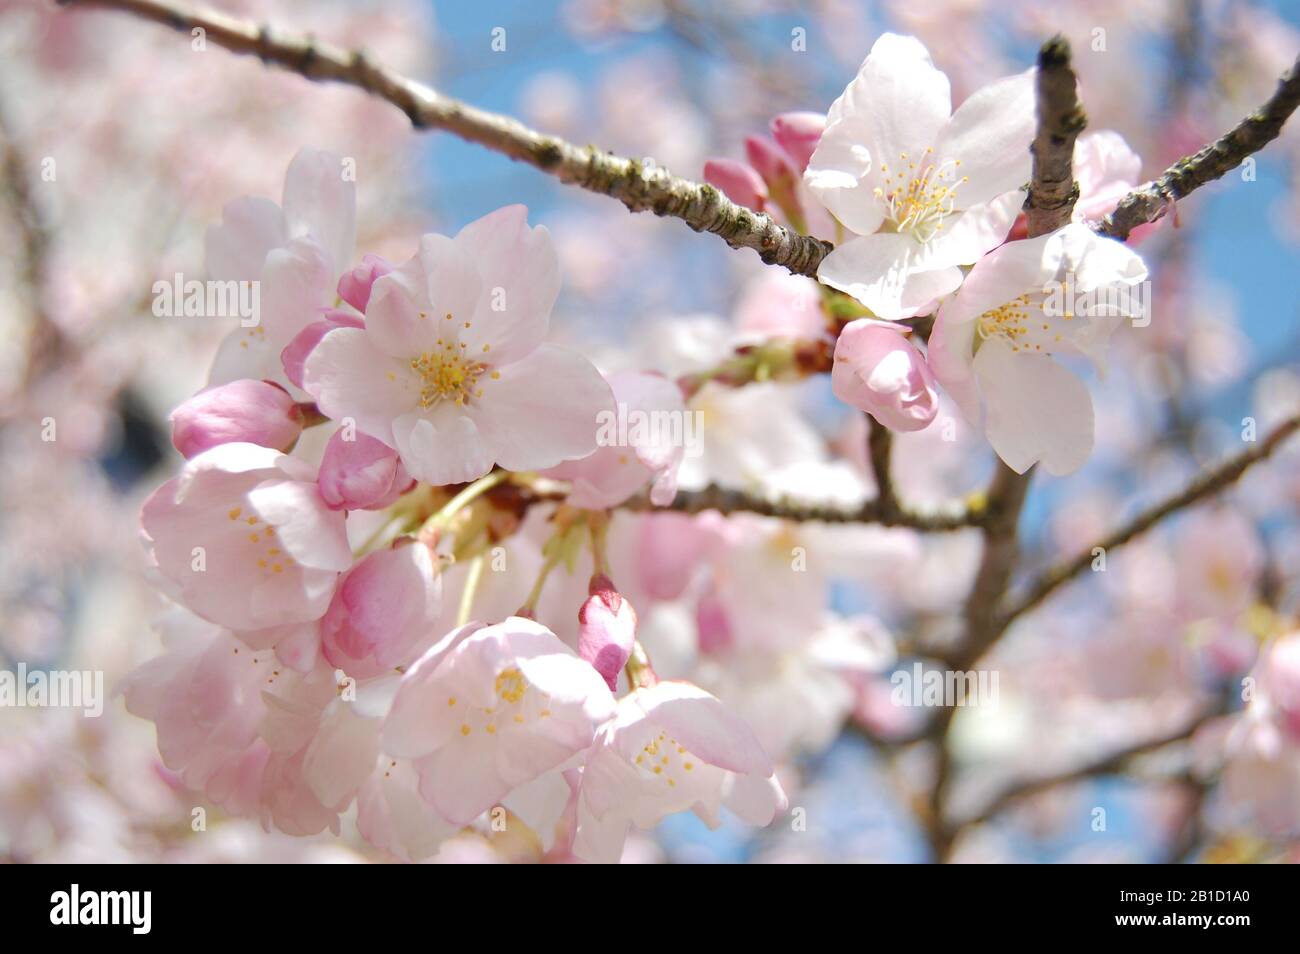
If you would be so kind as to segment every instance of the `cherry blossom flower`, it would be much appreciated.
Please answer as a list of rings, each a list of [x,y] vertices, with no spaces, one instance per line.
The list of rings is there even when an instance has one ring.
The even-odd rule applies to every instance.
[[[245,197],[226,204],[221,225],[209,227],[206,237],[207,274],[210,281],[260,281],[260,321],[256,326],[236,328],[223,340],[210,373],[210,383],[217,384],[244,378],[262,378],[289,384],[281,365],[281,352],[290,341],[332,304],[337,279],[350,262],[355,240],[355,183],[347,176],[341,159],[324,151],[301,149],[288,167],[281,206],[260,197]]]
[[[521,786],[564,766],[591,745],[598,726],[614,714],[614,699],[600,674],[561,642],[549,629],[530,619],[512,617],[495,626],[472,623],[453,631],[426,652],[404,676],[383,728],[383,750],[394,757],[413,759],[420,776],[419,792],[448,821],[466,825]]]
[[[819,280],[853,296],[884,320],[896,320],[926,313],[934,301],[955,290],[962,282],[961,265],[970,265],[1004,240],[1024,199],[1019,191],[1030,175],[1029,147],[1034,129],[1033,76],[1030,72],[1002,79],[972,94],[954,113],[951,109],[949,79],[935,68],[925,47],[915,38],[886,33],[877,40],[856,77],[829,109],[826,129],[804,175],[809,188],[854,237],[841,244],[819,265]]]
[[[234,630],[260,631],[318,619],[329,605],[339,573],[352,565],[342,513],[329,510],[317,491],[315,470],[304,462],[274,450],[247,443],[227,443],[211,448],[188,461],[179,476],[165,483],[144,503],[140,522],[155,565],[178,601],[204,618]]]
[[[747,725],[727,710],[716,698],[696,686],[675,682],[661,682],[651,687],[637,689],[619,701],[616,717],[602,729],[582,772],[574,853],[588,862],[617,863],[631,826],[649,831],[668,815],[691,809],[713,829],[720,824],[720,810],[724,805],[746,823],[766,827],[788,804],[771,762]]]
[[[882,425],[896,431],[915,431],[927,427],[937,415],[939,404],[937,385],[925,359],[896,326],[870,319],[858,319],[845,326],[837,340],[832,371],[832,389],[840,400],[870,414]]]
[[[1080,467],[1094,446],[1092,400],[1084,383],[1053,355],[1082,355],[1104,373],[1106,345],[1128,305],[1124,290],[1143,281],[1148,273],[1142,259],[1121,243],[1098,236],[1085,226],[1072,223],[1048,235],[1006,244],[979,261],[969,274],[959,293],[942,306],[929,341],[929,364],[941,384],[957,402],[968,421],[982,428],[996,452],[1008,466],[1021,474],[1039,460],[1050,474],[1063,475]],[[1076,313],[1076,301],[1085,301],[1084,313]]]
[[[524,206],[503,208],[465,227],[454,239],[426,234],[412,260],[374,282],[364,329],[344,328],[329,331],[306,358],[304,384],[328,417],[353,417],[362,430],[397,449],[409,474],[434,486],[473,480],[497,465],[510,470],[537,470],[589,455],[596,447],[597,416],[612,405],[609,387],[584,356],[543,343],[559,285],[558,263],[547,230],[527,226]]]
[[[176,612],[161,620],[167,650],[130,675],[124,687],[128,711],[156,723],[159,751],[166,766],[179,774],[183,783],[234,814],[257,815],[263,810],[267,766],[272,762],[272,749],[261,736],[270,712],[293,698],[293,708],[319,711],[334,694],[334,679],[328,671],[317,668],[305,675],[280,664],[272,652],[254,651],[228,631]],[[338,819],[308,794],[305,807],[298,807],[299,820],[288,827],[298,828],[306,811],[322,822],[300,826],[320,831]],[[280,777],[277,797],[282,808],[303,795],[277,765]]]

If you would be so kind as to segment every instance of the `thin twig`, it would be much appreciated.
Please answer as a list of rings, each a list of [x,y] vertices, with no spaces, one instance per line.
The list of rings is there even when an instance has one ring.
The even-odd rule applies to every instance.
[[[875,504],[882,515],[891,515],[900,511],[901,506],[897,497],[892,477],[892,434],[889,429],[873,420],[868,423],[868,457],[878,490]]]
[[[983,515],[957,506],[941,510],[923,511],[894,507],[887,511],[881,507],[878,499],[872,499],[856,509],[847,509],[833,505],[803,503],[791,500],[773,499],[741,491],[710,485],[699,491],[680,491],[673,503],[665,507],[656,507],[643,497],[634,498],[619,508],[636,511],[671,511],[694,514],[710,510],[725,514],[742,512],[799,522],[817,522],[829,524],[865,523],[935,532],[954,531],[979,525]]]
[[[347,51],[305,35],[285,33],[213,11],[199,10],[165,0],[59,0],[67,6],[120,10],[187,33],[203,29],[206,40],[236,53],[250,54],[312,80],[335,81],[362,89],[400,108],[417,128],[438,128],[537,168],[569,184],[616,198],[631,210],[678,218],[697,231],[715,233],[732,247],[754,249],[765,263],[783,266],[795,274],[813,277],[832,244],[783,228],[769,216],[735,204],[715,188],[676,176],[651,162],[620,157],[591,146],[581,147],[535,130],[510,117],[486,111],[444,95],[371,60],[359,51]]]
[[[1107,552],[1128,542],[1171,515],[1195,504],[1232,485],[1253,465],[1269,457],[1286,439],[1300,428],[1300,414],[1287,419],[1254,447],[1199,475],[1180,492],[1140,513],[1122,527],[1072,558],[1047,570],[1028,586],[1020,600],[1001,617],[1002,628],[1018,617],[1037,606],[1054,591],[1081,573],[1093,563],[1095,549],[1100,548]]]
[[[1193,191],[1239,167],[1248,156],[1258,151],[1278,136],[1283,125],[1300,104],[1300,57],[1289,71],[1283,75],[1275,92],[1263,105],[1222,137],[1191,156],[1182,158],[1171,166],[1158,178],[1124,197],[1113,212],[1095,227],[1100,234],[1125,240],[1137,225],[1155,221],[1167,213],[1174,202],[1185,197]]]
[[[1024,798],[1056,787],[1081,781],[1101,775],[1115,774],[1123,771],[1130,760],[1189,738],[1206,722],[1223,714],[1217,705],[1199,714],[1186,724],[1155,738],[1136,743],[1063,772],[1014,783],[1010,785],[992,799],[977,813],[961,822],[961,828],[986,822],[1012,804]]]

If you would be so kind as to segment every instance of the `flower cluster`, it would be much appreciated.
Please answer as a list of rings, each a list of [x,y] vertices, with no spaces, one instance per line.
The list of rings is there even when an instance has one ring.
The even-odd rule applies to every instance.
[[[861,315],[839,330],[831,385],[836,396],[892,430],[913,431],[929,427],[938,415],[940,386],[954,398],[969,423],[983,430],[1001,459],[1020,474],[1039,461],[1050,474],[1068,474],[1087,460],[1093,444],[1093,409],[1088,389],[1058,358],[1081,356],[1104,372],[1105,343],[1141,297],[1133,291],[1148,275],[1143,260],[1120,242],[1095,236],[1085,223],[1104,216],[1137,181],[1140,162],[1117,134],[1103,131],[1079,139],[1074,158],[1081,194],[1070,224],[1050,235],[1027,239],[1022,214],[1035,120],[1033,71],[989,83],[952,110],[949,81],[916,38],[887,34],[879,37],[858,73],[824,118],[792,113],[772,121],[776,144],[752,137],[746,144],[750,165],[714,159],[705,175],[735,200],[764,211],[771,205],[803,232],[840,240],[817,270],[820,282],[855,299]],[[909,320],[937,315],[924,353]],[[811,196],[834,218],[830,229],[804,209]]]
[[[144,505],[140,521],[157,585],[179,606],[162,621],[167,651],[129,677],[127,709],[156,723],[163,763],[186,785],[222,807],[293,835],[339,830],[341,815],[355,805],[357,828],[370,843],[399,859],[422,860],[466,827],[518,824],[557,856],[617,862],[630,825],[648,829],[666,814],[691,810],[716,827],[723,804],[747,822],[766,826],[787,803],[771,760],[747,723],[695,684],[659,680],[636,640],[637,614],[606,572],[593,572],[588,594],[563,615],[578,626],[566,642],[536,608],[547,573],[589,535],[594,560],[604,563],[608,509],[645,490],[658,502],[672,502],[681,450],[635,431],[625,447],[599,444],[599,422],[619,404],[645,414],[683,414],[682,393],[666,378],[628,371],[606,379],[584,356],[545,342],[560,275],[551,237],[518,206],[498,210],[449,237],[427,234],[404,265],[368,255],[354,266],[354,192],[333,155],[303,150],[288,169],[282,206],[262,199],[238,199],[208,235],[208,265],[214,277],[259,281],[266,297],[265,324],[233,331],[220,349],[208,388],[174,410],[173,441],[187,461]],[[448,600],[443,580],[451,566],[493,560],[519,523],[509,501],[487,499],[494,487],[543,487],[554,526],[534,592],[499,613],[485,584],[479,602],[490,622],[473,621],[477,583],[458,578],[459,601]]]

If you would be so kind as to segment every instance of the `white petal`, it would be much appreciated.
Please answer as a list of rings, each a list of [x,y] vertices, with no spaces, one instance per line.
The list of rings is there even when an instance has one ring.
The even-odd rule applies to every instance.
[[[336,420],[353,419],[360,430],[393,447],[393,421],[417,405],[416,395],[402,386],[408,370],[372,345],[365,330],[353,328],[341,328],[328,332],[304,362],[304,387],[316,400],[322,413]]]
[[[943,230],[929,244],[929,251],[935,262],[949,266],[974,264],[985,254],[1003,243],[1023,206],[1026,193],[1017,189],[998,197],[990,202],[953,215],[944,221]]]
[[[560,270],[557,252],[549,233],[544,227],[528,228],[526,206],[512,205],[498,210],[464,227],[454,241],[477,266],[482,290],[473,314],[462,316],[472,320],[472,328],[460,330],[460,338],[471,355],[480,355],[484,344],[490,346],[493,362],[504,364],[520,359],[540,345],[547,335],[550,314],[560,290]]]
[[[464,324],[474,312],[482,289],[475,264],[467,252],[446,236],[430,234],[422,237],[419,254],[397,270],[381,278],[375,283],[366,316],[366,325],[377,348],[395,357],[410,359],[437,348],[457,349]]]
[[[221,224],[208,227],[205,236],[205,268],[208,279],[216,281],[254,281],[260,279],[266,256],[270,251],[286,242],[287,234],[283,213],[273,201],[259,197],[245,197],[228,202],[224,208]]]
[[[412,412],[401,416],[392,422],[392,435],[403,464],[412,477],[435,486],[472,481],[492,470],[493,461],[488,443],[473,420],[454,404],[443,402],[429,412]]]
[[[928,250],[909,235],[898,233],[879,233],[854,239],[837,247],[821,262],[817,276],[823,283],[849,294],[868,307],[878,318],[896,320],[915,316],[935,299],[951,292],[962,283],[959,269],[933,265]]]
[[[577,352],[545,344],[521,360],[500,368],[500,380],[481,379],[485,396],[469,404],[469,410],[492,451],[493,460],[505,469],[520,471],[543,469],[567,460],[581,459],[595,450],[599,416],[602,411],[613,411],[613,397],[609,385],[590,362]]]
[[[915,38],[886,33],[879,38],[854,79],[828,111],[827,128],[808,166],[805,180],[810,189],[845,226],[860,235],[872,234],[882,222],[882,207],[871,192],[881,181],[881,163],[896,168],[907,163],[902,154],[915,157],[934,144],[952,109],[949,79],[935,67],[923,45]]]
[[[329,153],[310,149],[301,149],[294,158],[286,174],[283,201],[286,222],[291,237],[310,235],[321,245],[328,257],[331,274],[335,277],[350,265],[355,243],[356,225],[355,181],[344,176],[345,169],[341,159]]]
[[[988,311],[1008,303],[1028,292],[1041,292],[1048,282],[1055,280],[1062,260],[1062,249],[1059,241],[1053,241],[1053,234],[1006,243],[980,259],[966,276],[959,293],[944,306],[944,313],[949,324],[973,321]]]
[[[972,369],[974,339],[976,327],[974,322],[950,322],[946,317],[950,304],[944,304],[933,327],[927,345],[927,362],[942,388],[954,399],[967,421],[977,428],[982,424],[982,410],[978,384]]]
[[[955,111],[940,138],[936,151],[943,161],[961,161],[956,174],[967,179],[956,190],[957,207],[963,209],[986,202],[1009,191],[1022,188],[1028,181],[1031,173],[1030,147],[1036,127],[1036,101],[1033,70],[996,81],[975,92]]]
[[[1015,353],[1002,341],[989,338],[980,348],[973,363],[987,404],[986,436],[1002,460],[1017,473],[1023,473],[1037,461],[1052,475],[1060,476],[1074,471],[1087,460],[1093,445],[1094,416],[1090,394],[1081,380],[1061,364],[1045,355]]]

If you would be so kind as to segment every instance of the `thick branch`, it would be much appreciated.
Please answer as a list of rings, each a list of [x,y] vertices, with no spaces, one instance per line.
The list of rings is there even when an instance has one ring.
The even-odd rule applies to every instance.
[[[1087,118],[1077,98],[1077,78],[1071,66],[1069,43],[1059,35],[1043,45],[1038,56],[1036,80],[1038,131],[1032,145],[1032,181],[1025,208],[1029,237],[1046,234],[1069,222],[1079,191],[1072,172],[1072,159],[1076,137],[1087,126]]]
[[[313,80],[334,81],[358,87],[391,103],[405,113],[415,127],[441,129],[553,175],[562,182],[616,198],[634,212],[647,211],[680,219],[695,230],[717,234],[733,248],[753,248],[766,263],[783,266],[793,273],[812,277],[832,245],[782,227],[767,215],[737,205],[713,187],[678,177],[655,165],[603,152],[593,146],[581,147],[534,130],[512,118],[482,110],[449,97],[370,60],[360,51],[350,52],[303,35],[285,33],[213,11],[201,11],[163,0],[61,0],[64,4],[123,11],[186,32],[202,28],[207,40],[236,53],[250,54]]]
[[[1129,542],[1167,517],[1200,501],[1232,485],[1254,464],[1267,458],[1291,435],[1300,429],[1300,413],[1287,419],[1253,448],[1198,476],[1183,491],[1144,511],[1120,529],[1099,541],[1077,556],[1046,571],[1029,587],[1021,600],[1001,618],[1002,628],[1021,615],[1035,607],[1056,589],[1087,569],[1094,559],[1093,552],[1098,547],[1108,551]]]
[[[963,669],[984,654],[1005,628],[999,624],[997,609],[1007,589],[1019,555],[1018,527],[1032,472],[1018,474],[999,461],[998,468],[988,492],[988,503],[984,518],[984,549],[974,583],[965,606],[966,631],[963,641],[951,659],[953,668]]]
[[[1281,79],[1273,96],[1258,109],[1221,138],[1192,155],[1179,160],[1152,182],[1128,194],[1096,228],[1098,233],[1124,240],[1139,225],[1157,220],[1167,212],[1173,202],[1186,196],[1196,189],[1238,168],[1249,155],[1260,150],[1279,135],[1283,125],[1300,103],[1300,57]]]

